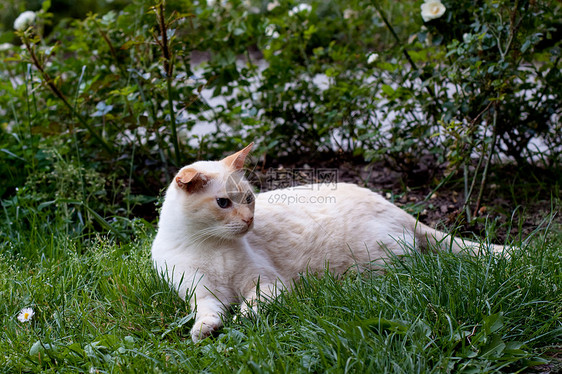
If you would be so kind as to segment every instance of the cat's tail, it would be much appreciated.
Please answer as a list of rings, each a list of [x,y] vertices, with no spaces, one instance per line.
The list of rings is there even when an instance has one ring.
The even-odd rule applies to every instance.
[[[427,251],[444,250],[456,253],[463,251],[467,251],[470,253],[485,253],[486,250],[496,253],[505,253],[505,246],[483,242],[476,242],[454,236],[434,229],[420,222],[416,222],[415,230],[416,246],[423,251]]]

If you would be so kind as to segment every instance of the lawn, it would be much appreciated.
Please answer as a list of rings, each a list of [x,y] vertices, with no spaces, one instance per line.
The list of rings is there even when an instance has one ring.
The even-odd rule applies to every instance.
[[[503,367],[508,373],[553,360],[553,350],[559,352],[562,333],[562,234],[559,228],[540,228],[518,248],[511,249],[510,256],[434,254],[416,254],[390,260],[384,273],[356,274],[352,269],[343,277],[304,275],[295,290],[262,307],[256,319],[244,319],[232,311],[220,333],[197,344],[191,342],[189,330],[194,318],[188,306],[161,281],[150,262],[150,245],[154,232],[150,224],[136,223],[136,241],[119,243],[102,236],[92,239],[72,239],[45,226],[26,232],[7,232],[13,240],[2,244],[0,267],[0,314],[2,319],[0,367],[2,372],[201,372],[404,372],[493,372]],[[28,322],[22,322],[17,318],[21,309],[31,307],[35,313]]]

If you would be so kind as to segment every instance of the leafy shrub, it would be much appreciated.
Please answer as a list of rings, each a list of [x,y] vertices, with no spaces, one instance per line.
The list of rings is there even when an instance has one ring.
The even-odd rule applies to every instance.
[[[543,1],[483,1],[477,8],[468,0],[443,1],[447,9],[441,17],[424,23],[420,16],[419,3],[352,1],[312,1],[300,4],[290,1],[172,1],[156,4],[148,0],[136,0],[122,9],[80,19],[63,19],[54,24],[49,1],[44,1],[34,26],[17,33],[24,45],[1,51],[4,67],[0,72],[0,145],[1,171],[9,180],[0,187],[1,199],[6,201],[26,190],[36,203],[80,201],[87,221],[78,227],[95,229],[103,216],[153,215],[150,203],[178,167],[194,159],[217,157],[253,139],[261,151],[272,156],[308,157],[318,151],[344,150],[369,160],[385,159],[406,170],[414,168],[422,156],[431,156],[434,163],[463,169],[469,198],[479,174],[484,187],[489,161],[501,154],[525,163],[534,153],[532,140],[541,135],[548,148],[544,162],[558,163],[562,145],[559,134],[561,105],[560,34],[561,5]],[[469,172],[473,156],[480,158],[476,170]],[[81,220],[75,215],[67,220],[70,226]],[[207,56],[200,65],[195,55]],[[62,197],[61,190],[77,194]]]

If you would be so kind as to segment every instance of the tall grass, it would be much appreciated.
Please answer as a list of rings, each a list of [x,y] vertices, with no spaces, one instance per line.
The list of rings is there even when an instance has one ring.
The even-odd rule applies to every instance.
[[[515,371],[541,361],[542,348],[559,343],[562,336],[562,235],[560,231],[548,234],[540,233],[525,248],[513,250],[510,258],[487,254],[477,257],[444,253],[422,255],[415,253],[389,263],[384,272],[357,274],[351,271],[343,277],[304,275],[294,290],[263,306],[255,319],[240,318],[234,310],[226,319],[224,329],[215,336],[195,345],[188,336],[193,317],[188,307],[159,277],[151,265],[149,251],[153,231],[150,226],[136,225],[137,239],[130,244],[118,244],[104,236],[86,241],[38,226],[20,235],[7,231],[0,252],[0,316],[3,328],[0,333],[0,372],[185,372],[198,371],[221,372],[404,372],[490,372],[503,368]],[[36,313],[30,322],[22,323],[15,318],[23,307],[32,307]]]

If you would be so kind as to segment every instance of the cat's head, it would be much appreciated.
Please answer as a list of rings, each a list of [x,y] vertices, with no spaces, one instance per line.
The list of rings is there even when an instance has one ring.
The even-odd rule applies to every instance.
[[[253,145],[252,143],[242,150],[219,161],[202,161],[183,167],[175,177],[172,184],[179,198],[178,201],[191,227],[199,232],[202,238],[231,239],[242,236],[252,228],[253,224],[255,198],[251,186],[244,177],[243,168],[245,160]]]

